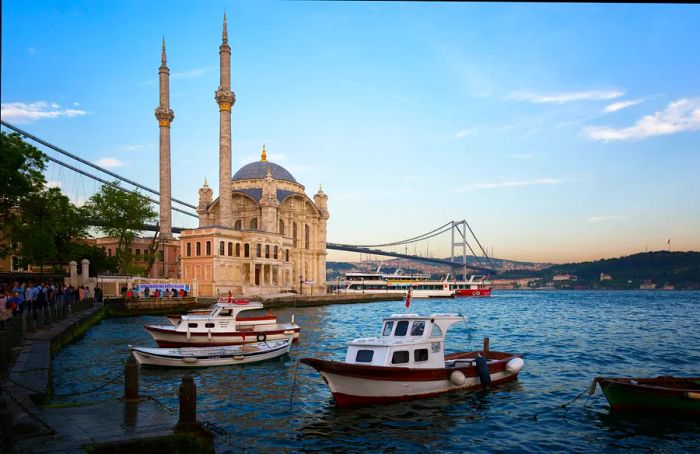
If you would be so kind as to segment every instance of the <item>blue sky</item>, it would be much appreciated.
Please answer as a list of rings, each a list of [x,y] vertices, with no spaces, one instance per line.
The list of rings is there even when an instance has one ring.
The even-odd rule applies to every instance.
[[[161,38],[165,36],[171,73],[173,196],[196,204],[197,189],[206,177],[213,188],[218,188],[218,110],[213,96],[218,84],[218,50],[223,10],[228,11],[233,87],[237,97],[232,116],[234,170],[258,158],[264,143],[270,160],[286,167],[313,195],[321,183],[330,200],[329,241],[349,243],[379,243],[418,235],[451,220],[467,219],[483,242],[501,258],[558,262],[601,258],[666,248],[669,236],[674,250],[700,250],[700,51],[700,6],[688,5],[525,4],[211,1],[198,3],[179,1],[33,1],[3,1],[2,32],[2,118],[81,156],[154,188],[158,186],[158,126],[153,112],[157,104]],[[74,198],[87,198],[97,185],[52,167],[46,175]],[[445,255],[449,240],[434,243],[434,255]],[[187,217],[176,215],[175,224],[191,223]]]

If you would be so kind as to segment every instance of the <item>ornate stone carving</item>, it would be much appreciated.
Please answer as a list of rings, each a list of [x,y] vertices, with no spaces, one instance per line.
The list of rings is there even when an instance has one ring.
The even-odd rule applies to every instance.
[[[225,110],[230,111],[232,106],[235,104],[235,93],[229,89],[224,87],[219,87],[215,93],[215,99],[221,110]]]

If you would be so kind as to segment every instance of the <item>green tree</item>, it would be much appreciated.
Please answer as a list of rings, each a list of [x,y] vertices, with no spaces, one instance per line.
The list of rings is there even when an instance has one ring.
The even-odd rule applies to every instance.
[[[0,241],[0,258],[8,255],[12,250],[12,244],[18,240],[14,237],[16,228],[21,221],[22,213],[22,206],[29,198],[43,190],[46,182],[43,173],[46,168],[47,156],[35,147],[23,141],[18,133],[7,134],[3,131],[0,138]]]
[[[97,229],[106,235],[117,239],[116,258],[119,273],[140,272],[133,267],[130,247],[133,240],[144,227],[147,222],[156,220],[157,212],[152,208],[150,200],[138,193],[129,193],[118,188],[118,182],[113,182],[114,186],[110,185],[103,185],[100,192],[93,194],[82,209],[83,215],[90,220],[99,221]]]

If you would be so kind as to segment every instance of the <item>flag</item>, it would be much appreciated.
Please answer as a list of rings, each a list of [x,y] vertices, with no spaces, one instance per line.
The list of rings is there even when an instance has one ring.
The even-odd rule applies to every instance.
[[[405,305],[407,309],[410,307],[411,301],[412,291],[412,287],[409,287],[408,291],[406,295],[406,300]]]

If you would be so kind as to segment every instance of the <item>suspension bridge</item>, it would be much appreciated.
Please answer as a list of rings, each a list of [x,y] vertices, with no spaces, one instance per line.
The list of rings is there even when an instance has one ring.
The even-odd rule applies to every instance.
[[[450,221],[426,233],[402,240],[378,244],[351,244],[327,242],[326,249],[364,254],[371,256],[386,256],[451,267],[454,271],[462,269],[466,275],[467,269],[485,273],[495,273],[493,261],[466,220],[457,221]],[[108,185],[129,193],[137,193],[157,205],[159,192],[155,190],[80,157],[7,122],[0,120],[3,127],[19,134],[26,140],[30,141],[45,153],[50,163],[47,173],[47,179],[50,185],[60,186],[73,202],[77,204],[86,201],[90,194],[99,191],[99,185]],[[195,205],[171,197],[174,220],[183,224],[192,224],[192,218],[198,218]],[[435,250],[445,251],[449,249],[449,257],[436,257],[430,246]],[[194,226],[172,227],[173,233],[179,233]],[[158,225],[145,225],[144,231],[158,231]],[[68,189],[71,176],[66,171],[73,172],[73,191]],[[93,181],[93,191],[89,190],[85,183],[86,179]],[[100,226],[99,220],[90,220],[91,225]],[[449,247],[443,247],[447,241]],[[425,255],[421,254],[425,246]],[[413,254],[409,253],[411,247]]]

